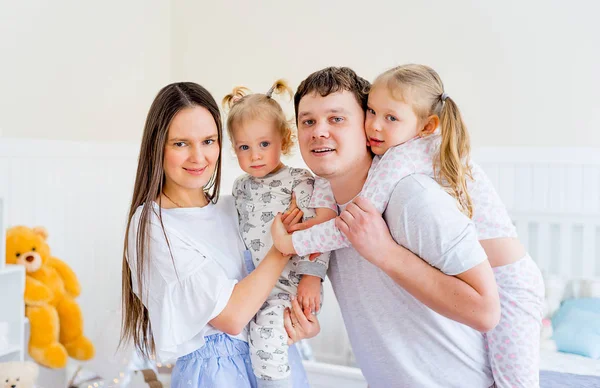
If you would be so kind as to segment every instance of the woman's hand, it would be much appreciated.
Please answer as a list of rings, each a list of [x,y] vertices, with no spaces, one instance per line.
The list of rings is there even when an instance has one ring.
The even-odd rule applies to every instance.
[[[373,264],[381,268],[384,257],[380,252],[388,252],[399,245],[393,239],[385,222],[382,216],[376,209],[369,200],[363,197],[357,197],[346,208],[336,220],[336,226],[350,241],[352,245],[358,253]]]
[[[271,232],[273,244],[278,250],[284,254],[291,255],[296,254],[293,244],[292,237],[287,231],[285,224],[283,222],[282,217],[279,212],[275,217],[272,223],[271,228]],[[286,217],[289,218],[293,217],[291,214]]]
[[[282,221],[288,233],[292,232],[294,227],[299,224],[303,217],[303,212],[298,208],[295,196],[295,193],[292,193],[292,198],[289,206],[287,210],[282,215]]]
[[[320,331],[320,325],[318,319],[311,311],[307,310],[303,312],[301,307],[296,298],[292,296],[291,304],[293,309],[286,309],[284,312],[284,326],[288,335],[288,346],[303,339],[315,337]]]

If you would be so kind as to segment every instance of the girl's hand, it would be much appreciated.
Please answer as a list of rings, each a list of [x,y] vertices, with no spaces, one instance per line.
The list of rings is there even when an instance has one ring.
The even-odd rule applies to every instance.
[[[303,312],[296,298],[292,296],[292,302],[291,300],[292,309],[286,309],[284,312],[284,326],[288,335],[288,346],[303,339],[315,337],[320,331],[320,325],[316,316],[307,310]]]
[[[293,246],[292,237],[287,231],[286,227],[282,221],[282,217],[280,213],[278,213],[272,223],[271,228],[271,232],[272,236],[273,244],[278,250],[284,254],[291,255],[296,253]],[[288,217],[292,217],[290,214]]]
[[[332,219],[336,217],[336,214],[333,210],[324,208],[315,208],[316,216],[312,218],[301,223],[295,225],[288,229],[288,233],[304,230]],[[309,257],[309,261],[314,261],[322,253],[312,253]]]
[[[350,241],[355,250],[360,253],[363,257],[378,267],[383,267],[381,261],[384,256],[380,252],[388,252],[399,245],[393,239],[385,222],[382,216],[375,208],[368,199],[361,197],[357,197],[346,208],[336,220],[336,226]]]
[[[288,229],[288,233],[292,233],[293,232],[307,229],[311,227],[320,223],[322,222],[314,218],[312,218],[302,223],[298,223]],[[309,261],[313,261],[323,253],[313,253],[309,255]]]
[[[298,286],[297,293],[297,298],[299,303],[302,307],[304,311],[309,310],[307,311],[318,313],[320,308],[321,282],[320,277],[303,274]]]

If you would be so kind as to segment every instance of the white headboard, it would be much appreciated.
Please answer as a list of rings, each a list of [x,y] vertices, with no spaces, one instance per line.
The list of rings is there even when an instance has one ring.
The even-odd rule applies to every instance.
[[[569,278],[600,276],[600,149],[492,148],[486,148],[474,153],[474,160],[480,163],[494,184],[506,205],[518,231],[519,237],[544,273],[556,274]]]

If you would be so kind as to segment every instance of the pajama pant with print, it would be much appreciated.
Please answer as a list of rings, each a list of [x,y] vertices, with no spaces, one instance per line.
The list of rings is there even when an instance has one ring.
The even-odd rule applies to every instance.
[[[493,376],[497,388],[539,388],[539,362],[541,321],[543,314],[544,292],[544,284],[540,270],[529,255],[516,262],[508,265],[493,268],[499,291],[501,308],[501,316],[499,324],[492,330],[486,334],[487,344]]]

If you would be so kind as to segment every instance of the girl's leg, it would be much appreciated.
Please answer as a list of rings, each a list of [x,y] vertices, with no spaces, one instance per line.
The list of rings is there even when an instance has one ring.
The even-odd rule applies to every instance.
[[[289,294],[284,294],[287,299],[277,298],[270,297],[250,324],[250,355],[255,376],[256,376],[259,388],[265,387],[272,388],[291,388],[291,369],[288,358],[287,334],[284,328],[283,321],[283,315],[285,308],[289,306]]]
[[[526,257],[517,262],[504,266],[494,268],[495,275],[499,290],[501,306],[501,318],[499,324],[492,330],[486,334],[491,366],[495,383],[498,388],[530,388],[539,387],[539,354],[541,322],[543,312],[544,290],[542,276],[537,266],[530,257]]]

